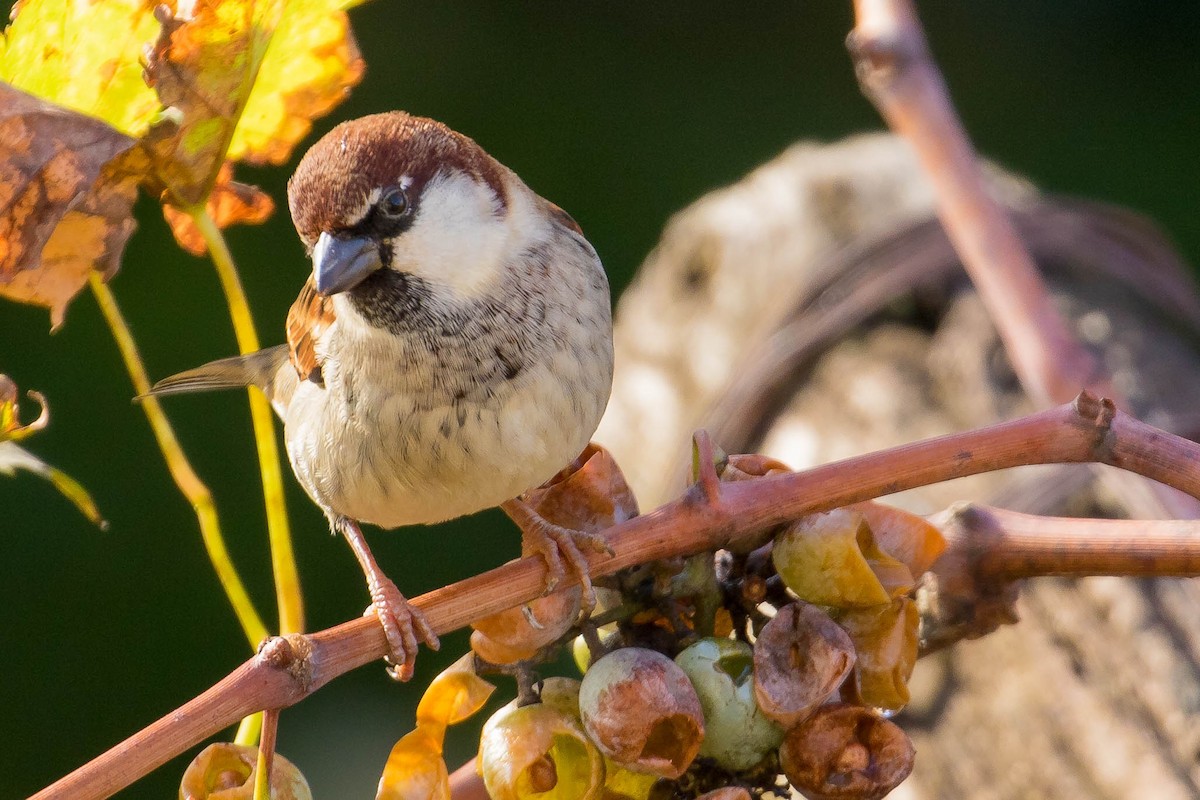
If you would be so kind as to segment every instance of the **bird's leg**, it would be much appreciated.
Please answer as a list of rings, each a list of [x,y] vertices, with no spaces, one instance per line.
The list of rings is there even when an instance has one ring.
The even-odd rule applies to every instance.
[[[358,523],[345,517],[333,519],[333,525],[348,541],[366,577],[372,605],[367,611],[376,615],[383,628],[389,646],[388,673],[395,680],[406,681],[412,677],[419,639],[436,651],[440,645],[438,638],[419,609],[409,603],[389,578],[382,572],[369,548]]]
[[[611,550],[604,537],[598,534],[569,528],[549,522],[520,497],[504,502],[500,507],[522,530],[522,550],[524,554],[539,553],[545,560],[548,568],[545,590],[546,595],[553,591],[561,579],[569,575],[578,580],[583,590],[581,613],[586,617],[595,606],[595,593],[592,585],[589,563],[581,548],[612,554]]]

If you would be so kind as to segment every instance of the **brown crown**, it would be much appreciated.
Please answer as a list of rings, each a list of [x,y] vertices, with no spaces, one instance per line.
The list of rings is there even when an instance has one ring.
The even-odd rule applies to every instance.
[[[431,119],[413,116],[403,112],[388,112],[364,117],[339,124],[310,148],[300,162],[288,185],[288,199],[293,221],[302,240],[311,248],[322,231],[335,231],[355,222],[350,216],[361,212],[365,199],[373,189],[394,186],[405,174],[411,178],[410,195],[416,201],[428,180],[443,169],[460,170],[488,183],[503,205],[505,198],[500,165],[472,140]]]

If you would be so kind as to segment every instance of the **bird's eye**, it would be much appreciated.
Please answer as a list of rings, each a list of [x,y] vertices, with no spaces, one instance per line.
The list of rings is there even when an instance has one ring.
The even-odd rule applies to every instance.
[[[402,189],[397,187],[388,190],[383,194],[377,206],[383,214],[388,217],[395,218],[401,217],[408,213],[409,209],[409,203],[408,198]]]

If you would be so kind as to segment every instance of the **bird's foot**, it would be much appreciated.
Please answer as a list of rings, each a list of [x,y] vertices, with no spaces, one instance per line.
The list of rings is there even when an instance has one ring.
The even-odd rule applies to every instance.
[[[346,538],[358,560],[366,578],[372,602],[364,615],[375,614],[382,626],[388,644],[389,654],[386,658],[389,676],[400,681],[408,681],[412,676],[419,641],[423,641],[436,651],[440,645],[438,638],[422,612],[410,603],[378,566],[369,548],[358,523],[346,517],[331,516],[331,526]]]
[[[383,629],[389,646],[389,654],[386,658],[388,675],[397,681],[407,681],[412,677],[419,641],[423,641],[433,650],[439,649],[441,643],[422,612],[405,598],[390,579],[380,575],[370,585],[372,604],[363,615],[375,614]]]
[[[527,555],[537,553],[543,557],[547,565],[547,576],[545,586],[545,595],[553,592],[561,580],[567,577],[576,578],[583,590],[581,614],[586,617],[595,606],[595,595],[590,572],[590,565],[584,551],[588,550],[612,555],[613,551],[602,535],[558,525],[548,521],[522,500],[516,499],[503,504],[502,508],[522,529],[522,552]]]

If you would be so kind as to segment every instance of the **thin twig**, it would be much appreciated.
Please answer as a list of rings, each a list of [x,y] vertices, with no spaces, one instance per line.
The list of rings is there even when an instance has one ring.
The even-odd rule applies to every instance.
[[[710,504],[696,486],[677,500],[605,531],[615,553],[590,555],[593,576],[600,577],[637,564],[716,549],[800,516],[952,478],[1028,464],[1102,462],[1164,482],[1194,496],[1200,496],[1200,445],[1154,428],[1116,411],[1109,402],[1083,394],[1073,403],[971,432],[945,436],[817,467],[807,471],[719,485],[719,501]],[[376,619],[364,617],[307,636],[293,635],[269,640],[259,654],[198,697],[34,796],[34,800],[66,796],[87,800],[107,797],[196,743],[256,710],[290,706],[345,672],[383,657],[389,648]],[[438,635],[463,627],[473,620],[528,602],[540,595],[545,583],[545,562],[539,557],[529,557],[414,599]]]
[[[281,633],[301,632],[304,628],[303,602],[288,521],[274,418],[269,402],[259,389],[251,388],[249,394],[251,417],[261,472],[280,628]],[[205,208],[201,206],[191,212],[192,219],[203,236],[225,295],[240,352],[244,354],[258,350],[260,346],[247,299],[233,258],[222,233]]]
[[[856,26],[847,40],[860,85],[892,129],[910,143],[934,192],[937,214],[1000,335],[1020,383],[1039,406],[1065,402],[1082,388],[1127,405],[1097,361],[1077,340],[1058,311],[1036,265],[1007,212],[989,193],[976,152],[952,105],[946,84],[931,54],[912,0],[854,0]],[[1167,515],[1190,518],[1200,515],[1200,504],[1158,487],[1150,491],[1158,504]]]
[[[277,732],[280,713],[279,709],[268,709],[261,713],[263,718],[261,737],[258,749],[254,795],[254,800],[271,800],[271,781],[275,753]]]
[[[96,271],[89,274],[89,284],[121,354],[137,395],[145,397],[141,405],[172,477],[180,491],[192,506],[197,516],[203,543],[218,579],[252,648],[257,647],[268,634],[268,630],[254,606],[234,565],[225,543],[211,492],[196,474],[181,446],[158,399],[149,395],[150,381],[130,329],[111,290]]]
[[[1064,402],[1084,386],[1112,398],[1093,358],[1077,341],[1058,312],[1034,262],[1002,207],[988,193],[977,156],[952,106],[946,85],[934,62],[911,0],[855,0],[856,26],[847,41],[861,86],[892,129],[911,144],[934,190],[937,214],[999,331],[1016,372],[1027,392],[1041,405]]]

